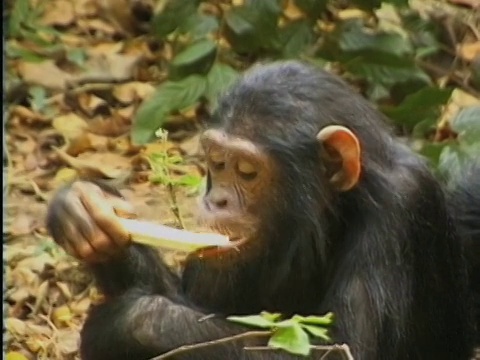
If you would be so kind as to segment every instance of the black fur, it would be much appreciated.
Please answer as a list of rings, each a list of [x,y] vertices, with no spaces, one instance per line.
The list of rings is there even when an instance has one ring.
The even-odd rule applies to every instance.
[[[337,319],[333,332],[334,340],[350,344],[356,360],[413,360],[438,359],[467,360],[472,353],[472,329],[465,263],[457,231],[447,208],[444,191],[420,158],[391,135],[379,112],[338,78],[325,72],[297,62],[284,62],[254,67],[222,98],[215,116],[222,129],[233,135],[243,136],[261,145],[272,155],[279,167],[278,182],[273,185],[265,205],[261,238],[266,244],[261,255],[226,268],[210,267],[204,260],[192,258],[188,261],[181,279],[176,278],[151,250],[135,245],[124,259],[96,267],[94,271],[102,289],[111,295],[107,303],[92,309],[82,332],[81,354],[84,360],[132,359],[141,360],[183,345],[207,341],[246,330],[223,320],[221,316],[198,322],[206,314],[252,314],[265,310],[289,315],[297,313],[307,315],[334,311]],[[335,192],[326,179],[319,146],[315,139],[317,132],[330,123],[348,126],[359,138],[362,145],[362,174],[360,182],[353,190],[342,193]],[[183,353],[178,359],[292,359],[286,352],[243,351],[244,342],[239,341],[220,347]],[[53,217],[59,221],[61,214],[53,212]]]
[[[480,345],[480,161],[477,160],[468,165],[460,174],[456,174],[455,178],[450,182],[451,190],[449,193],[449,203],[453,212],[465,249],[469,266],[468,270],[470,277],[470,284],[473,291],[475,309],[476,335],[476,343]]]

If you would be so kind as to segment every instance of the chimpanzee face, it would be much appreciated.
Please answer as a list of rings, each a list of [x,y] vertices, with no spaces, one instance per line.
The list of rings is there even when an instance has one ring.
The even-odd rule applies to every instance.
[[[274,162],[262,149],[250,141],[230,136],[222,130],[212,130],[205,131],[202,137],[201,143],[204,150],[208,167],[207,187],[200,204],[200,221],[215,231],[229,236],[232,241],[237,241],[239,247],[257,237],[261,221],[263,208],[268,201],[268,196],[273,185],[274,173]]]

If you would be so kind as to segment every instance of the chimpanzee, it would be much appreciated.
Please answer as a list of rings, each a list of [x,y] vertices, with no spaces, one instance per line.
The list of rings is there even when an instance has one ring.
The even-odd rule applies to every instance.
[[[71,254],[87,262],[106,298],[105,302],[91,309],[81,334],[81,355],[84,360],[146,359],[184,345],[204,342],[243,332],[246,328],[224,320],[226,315],[256,314],[262,311],[279,312],[288,317],[294,314],[313,315],[332,311],[337,317],[331,333],[335,341],[348,343],[356,360],[468,359],[472,351],[473,329],[466,268],[461,245],[453,219],[447,205],[445,192],[421,158],[391,134],[380,113],[336,76],[301,62],[288,61],[254,66],[219,100],[212,127],[204,133],[201,141],[208,166],[206,191],[199,205],[201,222],[238,242],[237,249],[199,251],[188,256],[181,278],[174,274],[152,248],[131,243],[126,231],[117,220],[113,208],[130,211],[116,191],[90,182],[77,182],[57,193],[50,205],[47,223],[53,238]],[[247,339],[185,352],[174,357],[180,359],[294,359],[287,352],[245,350]]]
[[[453,216],[457,223],[458,229],[466,250],[468,269],[471,287],[473,291],[474,306],[475,314],[475,322],[477,327],[476,336],[476,343],[480,345],[480,159],[472,162],[462,169],[462,174],[455,174],[454,179],[450,181],[450,188],[448,202],[453,212]]]

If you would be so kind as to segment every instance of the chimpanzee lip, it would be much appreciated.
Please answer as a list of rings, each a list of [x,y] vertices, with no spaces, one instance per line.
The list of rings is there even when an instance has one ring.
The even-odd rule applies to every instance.
[[[240,247],[249,241],[249,237],[230,237],[230,244],[223,246],[213,246],[202,248],[197,251],[197,256],[206,258],[214,257],[235,251],[240,252]]]

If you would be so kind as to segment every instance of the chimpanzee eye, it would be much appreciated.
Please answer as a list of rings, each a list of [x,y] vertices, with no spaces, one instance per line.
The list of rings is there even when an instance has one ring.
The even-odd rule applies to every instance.
[[[237,171],[242,178],[246,180],[253,180],[257,175],[257,171],[254,165],[251,163],[247,161],[243,160],[239,160],[237,164]]]
[[[210,155],[210,159],[212,168],[213,170],[218,171],[223,170],[225,167],[224,155],[221,153],[217,151],[211,151],[209,155]]]
[[[219,171],[225,169],[225,162],[212,162],[214,161],[211,162],[213,170]]]

